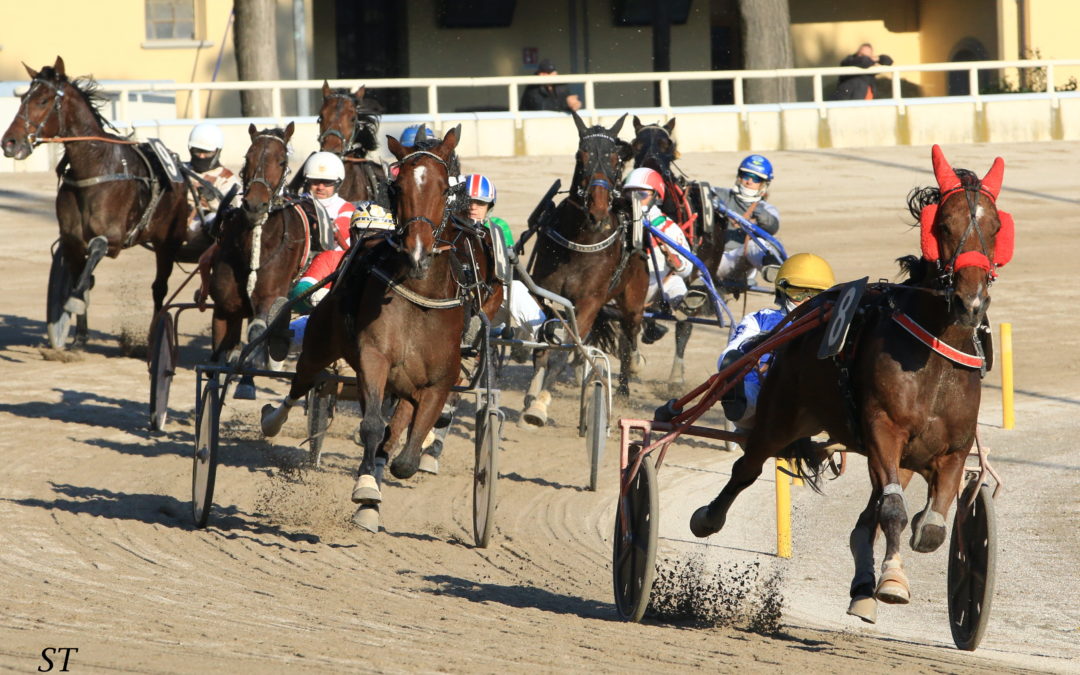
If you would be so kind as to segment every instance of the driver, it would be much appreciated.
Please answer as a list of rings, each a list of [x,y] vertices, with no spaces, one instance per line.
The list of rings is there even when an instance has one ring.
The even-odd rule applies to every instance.
[[[762,155],[754,154],[746,157],[738,166],[735,183],[732,188],[713,188],[713,202],[755,224],[767,233],[775,236],[779,229],[780,219],[778,210],[766,201],[774,174],[771,162]],[[740,285],[749,285],[758,271],[765,265],[779,263],[776,253],[763,248],[740,227],[733,225],[726,229],[724,252],[718,267],[717,275],[719,279],[733,281]]]
[[[203,122],[195,126],[189,134],[188,145],[191,160],[184,165],[194,176],[188,175],[189,188],[187,195],[190,211],[187,236],[188,243],[200,241],[207,245],[211,242],[207,231],[219,208],[221,199],[234,186],[240,187],[240,180],[232,171],[220,164],[220,156],[223,145],[223,133],[217,125],[207,122]]]
[[[787,259],[780,268],[775,279],[775,296],[776,308],[766,308],[745,316],[732,333],[728,343],[718,359],[718,369],[722,370],[752,350],[758,341],[754,339],[767,333],[777,327],[796,307],[821,292],[835,285],[835,276],[829,263],[819,256],[809,253],[799,253]],[[758,396],[772,356],[771,352],[762,356],[756,365],[721,401],[725,414],[736,426],[736,432],[753,427]]]
[[[652,303],[660,289],[672,312],[678,309],[687,293],[687,282],[693,271],[693,266],[686,257],[674,248],[654,237],[650,237],[648,264],[649,284],[645,300],[646,307]],[[642,167],[633,170],[624,182],[623,191],[639,205],[643,220],[687,251],[690,247],[682,229],[659,209],[664,199],[665,188],[662,176],[653,169]],[[641,341],[649,345],[663,338],[668,328],[651,319],[646,319]]]
[[[305,178],[306,196],[310,196],[318,209],[322,210],[329,221],[333,223],[335,243],[331,250],[343,250],[348,248],[350,220],[356,207],[338,195],[337,191],[345,177],[344,165],[338,156],[329,152],[321,151],[312,154],[305,162],[303,170]]]

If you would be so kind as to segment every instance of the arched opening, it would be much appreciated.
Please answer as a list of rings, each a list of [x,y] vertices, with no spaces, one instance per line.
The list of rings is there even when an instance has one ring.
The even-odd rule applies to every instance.
[[[975,38],[966,38],[957,44],[950,61],[957,62],[983,61],[989,59],[989,54],[985,47]],[[951,71],[948,73],[947,90],[949,96],[971,95],[968,71]],[[991,84],[991,71],[981,70],[978,74],[979,89],[984,90]]]

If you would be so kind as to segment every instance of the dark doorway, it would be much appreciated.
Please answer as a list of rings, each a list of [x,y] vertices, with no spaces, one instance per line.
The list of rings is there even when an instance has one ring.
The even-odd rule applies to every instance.
[[[715,71],[720,70],[741,70],[744,62],[742,51],[740,21],[737,0],[712,0],[710,8],[710,35],[711,69]],[[712,104],[717,105],[730,105],[734,103],[734,84],[732,80],[717,80],[712,82]]]
[[[956,62],[984,61],[989,59],[987,51],[979,42],[973,39],[967,39],[956,51],[950,60]],[[962,96],[971,95],[968,71],[949,71],[947,82],[948,96]],[[990,85],[991,72],[986,70],[979,70],[978,75],[979,89],[985,91]]]
[[[338,77],[351,79],[407,77],[407,44],[406,3],[399,0],[335,0],[336,49]],[[367,92],[382,104],[386,113],[400,113],[409,112],[409,89],[372,89]]]

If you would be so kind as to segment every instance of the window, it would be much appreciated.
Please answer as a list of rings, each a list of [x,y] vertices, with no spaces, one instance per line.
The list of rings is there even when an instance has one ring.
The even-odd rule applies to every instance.
[[[194,0],[144,0],[146,15],[146,40],[195,40],[195,15]]]

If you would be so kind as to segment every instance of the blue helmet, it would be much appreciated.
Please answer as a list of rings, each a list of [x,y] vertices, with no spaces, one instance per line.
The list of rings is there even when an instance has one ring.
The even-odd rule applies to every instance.
[[[738,171],[752,174],[757,176],[767,182],[773,180],[774,176],[773,168],[771,162],[762,155],[753,154],[744,158],[738,167]]]
[[[478,174],[472,174],[466,177],[466,191],[469,200],[473,200],[488,203],[493,207],[496,201],[496,190],[492,181],[485,176]]]
[[[415,147],[417,134],[421,125],[409,125],[402,133],[399,140],[400,144],[407,148]],[[425,136],[428,140],[437,138],[431,128],[425,125]]]

